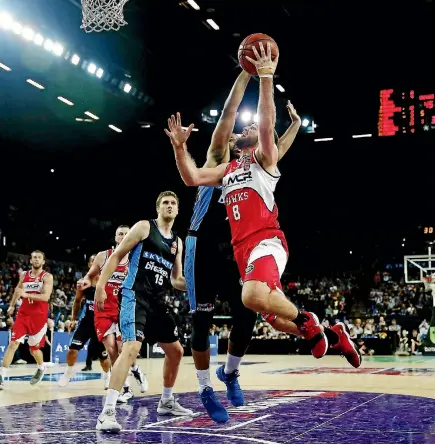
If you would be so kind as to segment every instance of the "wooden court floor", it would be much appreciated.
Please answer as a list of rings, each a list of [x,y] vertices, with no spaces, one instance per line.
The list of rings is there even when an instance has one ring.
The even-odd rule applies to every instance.
[[[30,365],[19,365],[10,369],[4,390],[0,392],[0,443],[13,440],[22,443],[164,443],[412,443],[435,443],[435,357],[367,357],[359,369],[353,369],[343,357],[332,356],[317,360],[309,356],[284,356],[248,355],[240,368],[240,383],[245,393],[245,407],[233,408],[226,401],[225,386],[217,380],[214,371],[226,356],[220,356],[212,363],[212,381],[221,401],[227,405],[230,415],[229,423],[216,425],[208,418],[198,397],[195,370],[191,356],[183,359],[175,389],[179,402],[195,411],[195,418],[160,418],[155,411],[161,390],[163,359],[142,359],[140,365],[149,380],[149,393],[141,394],[132,378],[135,397],[126,405],[119,407],[117,416],[124,429],[118,436],[108,436],[95,431],[96,419],[104,403],[104,391],[98,362],[94,362],[92,373],[77,373],[77,379],[64,388],[58,387],[56,382],[63,370],[63,364],[49,368],[45,380],[33,388],[28,382],[35,369]],[[77,364],[80,370],[84,364]]]

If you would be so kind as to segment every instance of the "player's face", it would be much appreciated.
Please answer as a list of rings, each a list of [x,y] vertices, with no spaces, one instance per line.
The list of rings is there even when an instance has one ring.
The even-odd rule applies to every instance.
[[[241,135],[240,135],[235,144],[238,149],[243,150],[243,149],[256,146],[258,142],[258,125],[255,123],[251,125],[244,128]]]
[[[119,245],[122,241],[123,239],[129,231],[129,229],[127,228],[118,228],[116,232],[115,239],[116,244]]]
[[[232,157],[237,158],[239,158],[241,150],[237,147],[237,142],[239,135],[233,133],[230,138],[229,143],[229,149]]]
[[[178,204],[176,199],[172,196],[164,196],[161,200],[159,206],[157,210],[158,215],[162,217],[165,220],[174,220],[175,218],[178,214]]]
[[[39,253],[33,253],[31,256],[30,264],[36,269],[40,268],[41,267],[45,264],[45,261],[43,255]]]

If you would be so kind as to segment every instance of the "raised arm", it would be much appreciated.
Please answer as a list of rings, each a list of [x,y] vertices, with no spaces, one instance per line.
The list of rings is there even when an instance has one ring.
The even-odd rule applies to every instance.
[[[185,131],[182,126],[180,113],[176,113],[176,118],[172,115],[168,122],[169,130],[165,129],[165,132],[169,137],[174,150],[177,166],[184,183],[189,186],[198,186],[202,185],[211,186],[216,186],[221,184],[227,164],[222,164],[213,168],[197,168],[194,161],[188,152],[186,142],[193,127],[192,123]]]
[[[106,252],[103,251],[98,253],[94,259],[90,268],[86,275],[82,279],[78,280],[77,285],[79,289],[83,290],[91,286],[93,281],[97,278],[100,273],[102,267],[103,267],[106,256]]]
[[[260,51],[259,55],[254,45],[252,48],[257,60],[247,57],[247,59],[256,66],[257,72],[260,78],[260,91],[258,109],[259,146],[257,150],[257,154],[264,168],[275,167],[278,161],[278,151],[274,141],[274,131],[276,119],[276,113],[274,101],[273,77],[278,61],[278,57],[272,60],[271,46],[269,41],[267,44],[267,53],[265,50],[262,42],[259,43]]]
[[[244,95],[248,83],[251,77],[247,72],[242,71],[239,75],[234,84],[224,105],[223,110],[212,136],[211,143],[207,153],[207,160],[203,167],[212,168],[229,161],[229,141],[234,128],[237,112]]]
[[[301,124],[301,119],[296,110],[292,104],[289,99],[286,106],[292,121],[290,126],[286,131],[280,138],[277,145],[278,147],[278,162],[284,156],[292,145],[300,128]]]
[[[178,249],[174,264],[171,273],[171,283],[173,287],[177,289],[182,291],[186,291],[186,281],[183,275],[182,258],[183,246],[182,242],[180,238],[178,238]]]

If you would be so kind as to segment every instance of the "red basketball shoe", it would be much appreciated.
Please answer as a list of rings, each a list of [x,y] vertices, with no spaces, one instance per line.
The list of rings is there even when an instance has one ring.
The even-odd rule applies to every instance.
[[[362,360],[361,355],[358,349],[350,337],[345,324],[341,322],[335,324],[331,329],[338,334],[339,338],[339,342],[330,348],[338,349],[341,353],[354,368],[358,368],[361,364]]]
[[[328,349],[329,345],[327,337],[325,336],[323,328],[320,324],[318,318],[314,313],[308,312],[301,312],[305,319],[304,323],[297,325],[303,337],[311,343],[311,351],[313,356],[318,359],[323,357],[326,353]]]

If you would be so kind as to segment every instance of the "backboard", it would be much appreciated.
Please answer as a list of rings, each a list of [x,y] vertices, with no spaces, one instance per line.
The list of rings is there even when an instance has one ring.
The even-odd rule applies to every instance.
[[[435,273],[435,255],[432,251],[432,245],[429,245],[428,249],[427,254],[415,255],[404,255],[404,267],[405,283],[423,283],[425,275],[430,275]]]

